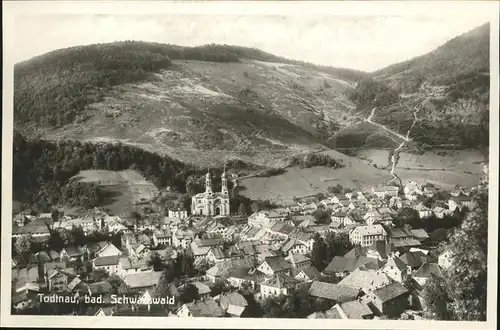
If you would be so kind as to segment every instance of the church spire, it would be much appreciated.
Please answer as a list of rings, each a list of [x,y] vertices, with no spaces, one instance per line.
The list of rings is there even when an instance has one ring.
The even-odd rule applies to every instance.
[[[206,188],[205,192],[208,193],[212,193],[211,180],[210,169],[209,167],[206,176],[206,183],[205,181]]]
[[[227,180],[226,169],[226,165],[224,162],[223,167],[223,172],[221,177],[222,181],[222,184],[221,193],[226,196],[227,194],[228,196]]]

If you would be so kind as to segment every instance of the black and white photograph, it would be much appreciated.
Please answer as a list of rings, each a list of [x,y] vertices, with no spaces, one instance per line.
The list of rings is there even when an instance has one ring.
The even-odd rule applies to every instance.
[[[495,328],[497,303],[498,139],[498,2],[398,2],[330,1],[318,2],[247,2],[21,1],[6,3],[4,15],[4,65],[2,179],[2,325],[100,325],[168,328],[173,326],[259,328],[351,327],[416,328]]]

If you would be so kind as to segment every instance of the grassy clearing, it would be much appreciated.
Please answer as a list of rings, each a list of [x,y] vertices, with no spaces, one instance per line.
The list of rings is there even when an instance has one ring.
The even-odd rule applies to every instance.
[[[79,182],[98,183],[105,197],[100,206],[108,209],[110,213],[118,215],[127,213],[134,209],[135,205],[152,201],[158,196],[159,192],[157,188],[150,182],[137,172],[132,170],[117,171],[99,170],[85,170],[76,175],[73,179]]]
[[[388,171],[377,170],[371,167],[359,160],[352,159],[344,155],[346,167],[338,169],[334,169],[325,167],[302,168],[294,167],[287,168],[285,173],[280,175],[265,178],[259,177],[254,177],[242,180],[240,184],[246,188],[242,194],[252,199],[268,199],[274,202],[285,204],[293,204],[293,197],[299,197],[310,196],[321,192],[326,193],[329,186],[340,184],[345,187],[356,189],[364,189],[374,185],[388,181],[391,177]],[[333,153],[338,154],[334,150],[327,153]]]
[[[406,153],[401,153],[397,168],[398,174],[403,181],[412,180],[419,182],[430,181],[446,186],[453,186],[457,184],[468,186],[476,185],[482,173],[481,163],[484,159],[483,155],[477,150],[435,150],[433,151],[427,151],[421,155]],[[389,162],[389,150],[373,149],[358,150],[358,156],[366,158],[370,162],[380,167],[388,166]]]

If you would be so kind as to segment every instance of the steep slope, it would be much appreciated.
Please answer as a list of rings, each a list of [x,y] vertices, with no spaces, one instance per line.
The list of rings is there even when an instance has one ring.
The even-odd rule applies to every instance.
[[[389,128],[400,134],[405,135],[411,130],[409,137],[420,145],[441,146],[452,146],[460,148],[488,146],[489,124],[489,23],[475,29],[453,39],[429,53],[401,63],[395,64],[375,72],[369,77],[361,80],[351,95],[351,99],[355,102],[361,115],[368,116],[376,106],[376,111],[372,120]]]
[[[240,47],[211,45],[191,48],[140,42],[125,42],[71,48],[53,52],[16,65],[15,72],[15,122],[24,134],[52,139],[73,139],[124,143],[171,156],[182,161],[202,165],[219,164],[227,157],[269,166],[278,163],[280,159],[307,150],[322,148],[332,132],[355,121],[354,105],[346,96],[362,73],[343,69],[326,68],[280,58],[257,50]]]

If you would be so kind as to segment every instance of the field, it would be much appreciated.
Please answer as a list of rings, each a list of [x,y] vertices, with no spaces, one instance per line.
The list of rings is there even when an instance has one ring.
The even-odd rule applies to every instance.
[[[428,181],[448,187],[452,187],[456,184],[468,187],[475,185],[479,180],[482,173],[482,168],[481,163],[484,159],[483,155],[478,151],[474,150],[436,150],[432,151],[428,151],[421,155],[406,153],[401,153],[397,168],[397,173],[403,181],[413,180],[419,182]],[[389,156],[389,150],[374,149],[358,150],[358,156],[365,158],[369,162],[378,166],[383,167],[388,165]]]
[[[84,170],[71,179],[81,182],[92,182],[98,184],[106,197],[100,206],[105,207],[112,215],[120,215],[125,214],[134,208],[135,205],[146,203],[154,199],[158,196],[159,192],[157,188],[138,173],[132,170],[118,171],[96,170]]]
[[[377,184],[387,182],[391,177],[388,171],[377,170],[355,159],[350,159],[350,163],[344,161],[347,166],[339,169],[334,169],[326,167],[315,167],[302,169],[298,167],[293,167],[287,168],[285,173],[277,176],[269,177],[252,177],[241,181],[241,186],[245,187],[241,194],[252,199],[268,199],[277,203],[287,205],[293,204],[293,197],[297,198],[311,196],[321,192],[326,193],[328,187],[339,184],[345,187],[363,190]]]

